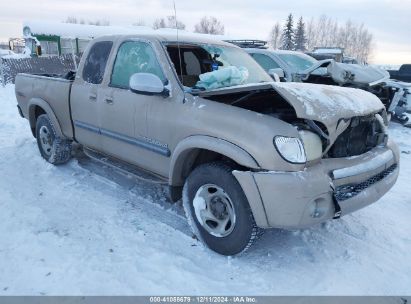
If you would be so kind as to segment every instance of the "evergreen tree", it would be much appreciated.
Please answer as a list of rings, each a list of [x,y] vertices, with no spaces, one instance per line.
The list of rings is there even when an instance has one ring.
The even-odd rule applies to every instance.
[[[295,37],[295,50],[304,52],[304,51],[308,50],[306,48],[307,39],[306,37],[305,24],[302,17],[301,16],[298,22]]]
[[[289,15],[283,29],[281,49],[286,50],[294,50],[294,39],[293,18],[292,14],[289,14]]]

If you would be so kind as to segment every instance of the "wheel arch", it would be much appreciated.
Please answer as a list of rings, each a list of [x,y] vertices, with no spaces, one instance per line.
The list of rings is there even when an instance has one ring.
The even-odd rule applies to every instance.
[[[180,142],[176,147],[173,152],[171,160],[169,178],[169,184],[173,187],[182,187],[186,178],[195,167],[203,163],[220,159],[231,161],[240,166],[252,169],[259,169],[259,166],[256,160],[247,152],[242,148],[228,141],[209,136],[201,135],[197,135],[188,137]]]
[[[61,129],[60,124],[54,112],[48,103],[42,99],[34,98],[29,101],[28,105],[29,121],[33,136],[36,137],[36,131],[35,133],[37,118],[42,114],[47,114],[55,130],[57,136],[64,137]]]

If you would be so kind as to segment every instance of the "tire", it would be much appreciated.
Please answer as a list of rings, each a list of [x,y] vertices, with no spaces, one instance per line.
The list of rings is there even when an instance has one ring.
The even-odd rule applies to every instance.
[[[192,171],[186,181],[183,190],[183,204],[186,215],[190,225],[196,237],[212,250],[220,254],[228,256],[239,254],[246,251],[254,242],[258,237],[261,231],[256,224],[250,207],[246,197],[240,185],[232,173],[232,168],[226,164],[221,162],[214,162],[201,165]]]
[[[49,118],[46,114],[41,114],[38,118],[36,122],[36,134],[37,144],[42,157],[47,161],[52,164],[56,165],[65,163],[71,158],[72,143],[70,140],[57,136],[54,127]]]

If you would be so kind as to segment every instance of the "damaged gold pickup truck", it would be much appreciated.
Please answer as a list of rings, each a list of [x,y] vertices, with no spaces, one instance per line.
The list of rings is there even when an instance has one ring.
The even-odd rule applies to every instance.
[[[388,137],[386,127],[387,121],[385,108],[377,97],[362,90],[310,84],[273,82],[270,76],[245,52],[236,46],[201,36],[181,35],[178,43],[174,35],[164,33],[126,36],[122,35],[96,38],[88,47],[82,58],[77,72],[63,76],[19,74],[16,79],[16,93],[20,115],[27,118],[41,154],[49,163],[60,164],[69,161],[73,141],[80,144],[89,155],[111,159],[126,166],[141,168],[168,183],[172,200],[177,201],[182,199],[186,214],[196,236],[214,251],[224,255],[234,255],[242,252],[250,246],[264,228],[276,228],[295,229],[307,227],[348,214],[378,200],[395,184],[399,170],[399,153],[397,147]]]

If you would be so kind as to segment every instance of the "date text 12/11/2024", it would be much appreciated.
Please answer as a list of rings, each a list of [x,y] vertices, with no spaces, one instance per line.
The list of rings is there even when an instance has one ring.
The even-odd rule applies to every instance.
[[[194,297],[186,296],[172,296],[170,297],[167,296],[163,297],[150,297],[150,303],[255,303],[257,302],[256,298],[252,297],[244,296],[234,296],[230,297],[222,296],[198,296]]]

